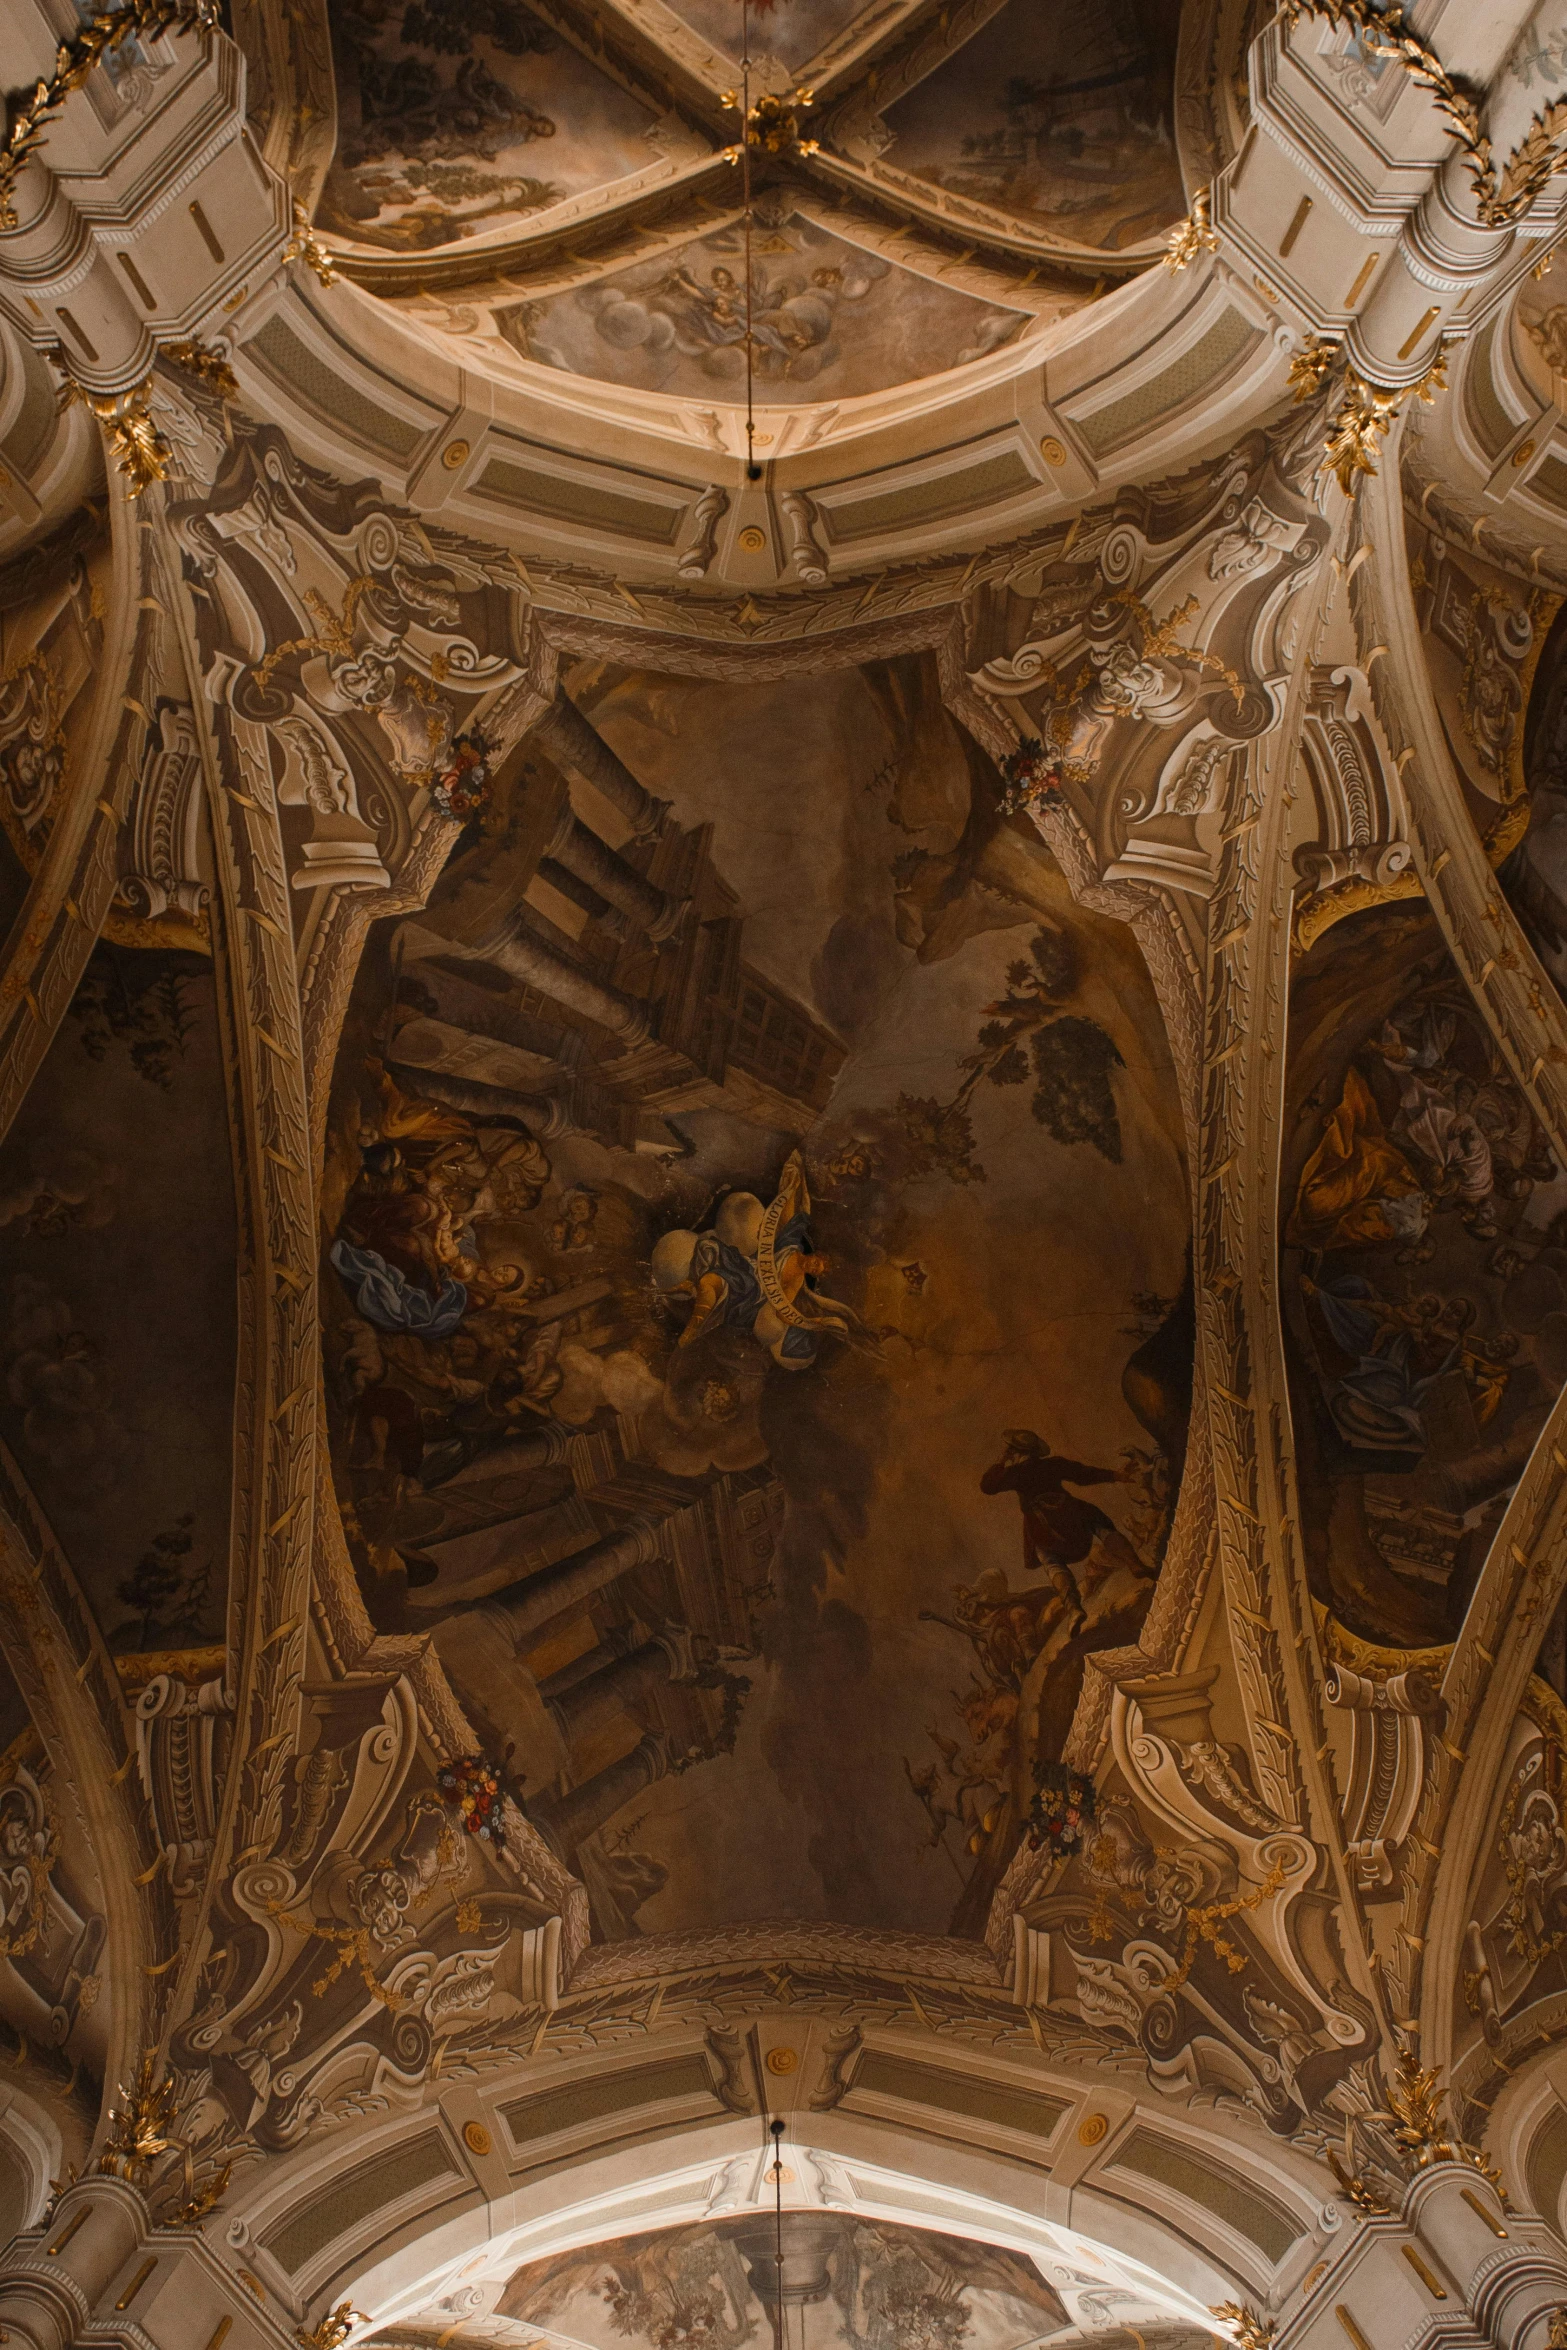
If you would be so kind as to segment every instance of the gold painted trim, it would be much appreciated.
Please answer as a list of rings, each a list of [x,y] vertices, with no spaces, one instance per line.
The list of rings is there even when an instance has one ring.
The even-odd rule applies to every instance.
[[[1402,2248],[1404,2257],[1434,2299],[1444,2302],[1448,2297],[1446,2289],[1439,2283],[1413,2246],[1407,2244]]]
[[[1306,900],[1296,913],[1292,927],[1292,945],[1296,953],[1305,954],[1320,936],[1347,916],[1376,905],[1423,896],[1424,892],[1419,876],[1412,867],[1387,882],[1377,883],[1353,876]]]

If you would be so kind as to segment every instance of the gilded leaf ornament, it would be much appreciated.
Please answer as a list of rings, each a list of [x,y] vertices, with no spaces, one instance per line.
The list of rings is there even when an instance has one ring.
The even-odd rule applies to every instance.
[[[1166,241],[1165,266],[1172,271],[1183,271],[1201,252],[1218,250],[1219,237],[1211,222],[1211,190],[1203,186],[1194,193],[1189,214],[1170,231]]]
[[[1555,100],[1535,117],[1523,139],[1498,170],[1489,138],[1481,131],[1479,101],[1459,79],[1449,73],[1428,43],[1411,30],[1403,6],[1376,7],[1371,0],[1286,0],[1285,19],[1294,24],[1304,12],[1321,16],[1336,28],[1350,27],[1367,53],[1397,64],[1416,84],[1431,93],[1451,135],[1460,143],[1475,191],[1479,218],[1485,226],[1497,229],[1513,226],[1526,215],[1552,176],[1567,169],[1567,154],[1556,143],[1567,129],[1567,101]]]
[[[12,195],[19,166],[43,146],[46,124],[107,54],[115,52],[129,39],[151,40],[174,30],[209,29],[217,24],[217,11],[210,0],[125,0],[125,5],[95,15],[76,37],[60,44],[53,75],[37,83],[32,95],[14,116],[4,149],[0,151],[0,230],[13,231],[18,223]]]

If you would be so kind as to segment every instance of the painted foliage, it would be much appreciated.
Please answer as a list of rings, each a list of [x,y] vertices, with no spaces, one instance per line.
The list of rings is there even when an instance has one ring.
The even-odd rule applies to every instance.
[[[235,1358],[236,1212],[215,988],[210,960],[193,952],[103,945],[98,948],[0,1155],[0,1288],[3,1358],[0,1431],[82,1580],[112,1649],[190,1648],[223,1636]]]
[[[666,2350],[671,2343],[701,2343],[705,2350],[743,2350],[789,2338],[807,2324],[815,2350],[899,2350],[914,2342],[924,2350],[1019,2350],[1066,2325],[1067,2308],[1030,2258],[1000,2246],[818,2210],[792,2211],[784,2218],[784,2267],[777,2268],[774,2217],[766,2210],[617,2240],[524,2265],[507,2280],[496,2312],[508,2335],[597,2350]]]
[[[1172,129],[1174,69],[1179,10],[1174,0],[1113,0],[1089,13],[1011,0],[962,49],[886,110],[887,163],[947,191],[1023,217],[1074,243],[1118,251],[1152,237],[1186,209]]]
[[[420,251],[516,224],[569,196],[606,185],[658,162],[653,114],[516,0],[354,0],[331,9],[339,121],[338,145],[319,214],[324,225],[347,238],[397,251]]]
[[[786,208],[775,207],[751,240],[751,334],[759,395],[770,404],[871,392],[967,363],[1008,342],[1025,322],[1022,314],[987,304],[866,251]],[[740,386],[744,378],[746,322],[744,237],[737,222],[676,250],[576,289],[497,313],[497,327],[524,357],[566,371],[679,395],[712,394],[715,385]]]
[[[325,1200],[327,1389],[339,1496],[370,1611],[386,1630],[429,1626],[479,1735],[587,1888],[603,1935],[777,1914],[976,1932],[1019,1838],[1040,1831],[1041,1774],[1061,1751],[1091,1651],[1135,1642],[1155,1585],[1183,1453],[1192,1361],[1180,1123],[1152,990],[1126,930],[1079,913],[1033,831],[997,819],[997,778],[942,711],[931,665],[916,659],[815,681],[810,695],[584,672],[575,691],[645,794],[642,827],[535,749],[468,832],[423,915],[373,930],[338,1060]]]
[[[1352,916],[1322,937],[1298,967],[1291,998],[1290,1108],[1281,1198],[1284,1305],[1304,1539],[1315,1590],[1351,1631],[1369,1640],[1408,1648],[1452,1638],[1505,1504],[1567,1371],[1567,1183],[1532,1112],[1508,1072],[1422,905],[1400,904]]]

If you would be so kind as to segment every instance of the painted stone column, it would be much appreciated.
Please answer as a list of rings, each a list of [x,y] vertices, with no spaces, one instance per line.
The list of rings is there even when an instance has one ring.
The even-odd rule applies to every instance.
[[[638,838],[650,838],[660,830],[668,804],[655,798],[641,784],[562,689],[544,717],[534,726],[534,735],[547,751],[589,783],[625,817]]]
[[[155,2223],[138,2189],[117,2177],[92,2172],[61,2194],[45,2223],[12,2239],[0,2271],[0,2328],[15,2350],[65,2350],[82,2341],[160,2349],[177,2344],[203,2350],[294,2350],[289,2332],[264,2309],[198,2230]]]
[[[481,1611],[518,1650],[553,1616],[606,1588],[623,1574],[649,1561],[657,1549],[657,1527],[639,1517],[612,1535],[535,1574],[483,1606]]]
[[[658,943],[673,936],[680,925],[685,907],[647,879],[568,809],[546,851],[547,860],[558,864],[623,917],[626,924]]]
[[[644,1042],[651,1030],[649,1005],[604,983],[549,947],[513,915],[474,947],[475,955],[491,962],[555,1002],[588,1018],[628,1044]]]
[[[677,1658],[669,1640],[658,1635],[621,1654],[592,1651],[540,1684],[540,1692],[556,1717],[568,1746],[585,1738],[611,1718],[632,1709],[641,1698],[673,1679]]]
[[[1466,2162],[1439,2162],[1415,2173],[1397,2211],[1354,2216],[1341,2231],[1332,2257],[1309,2273],[1303,2298],[1279,2312],[1274,2350],[1488,2350],[1548,2350],[1555,2313],[1567,2306],[1567,2245],[1540,2219],[1506,2210],[1485,2174]]]
[[[641,1792],[669,1772],[669,1755],[663,1735],[649,1730],[629,1753],[560,1797],[542,1801],[531,1807],[567,1852],[598,1829]]]

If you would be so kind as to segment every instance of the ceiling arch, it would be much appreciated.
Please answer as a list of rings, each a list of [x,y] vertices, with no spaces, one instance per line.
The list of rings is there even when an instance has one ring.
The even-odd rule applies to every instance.
[[[29,0],[17,53],[39,74],[0,162],[0,893],[1,2015],[17,2034],[17,2112],[0,2143],[84,2165],[10,2263],[0,2328],[52,2350],[24,2304],[114,2334],[139,2293],[155,2350],[176,2294],[202,2350],[600,2342],[614,2314],[765,2336],[768,2117],[782,2119],[801,2300],[852,2343],[910,2293],[947,2350],[1102,2338],[1422,2342],[1446,2332],[1542,2350],[1567,2293],[1560,2229],[1564,1385],[1558,723],[1561,689],[1559,45],[1509,13],[1399,29],[1359,8],[1115,5],[1082,24],[1011,5],[785,1],[751,12],[752,203],[735,156],[736,19],[712,0],[407,6],[138,15],[70,38]]]

